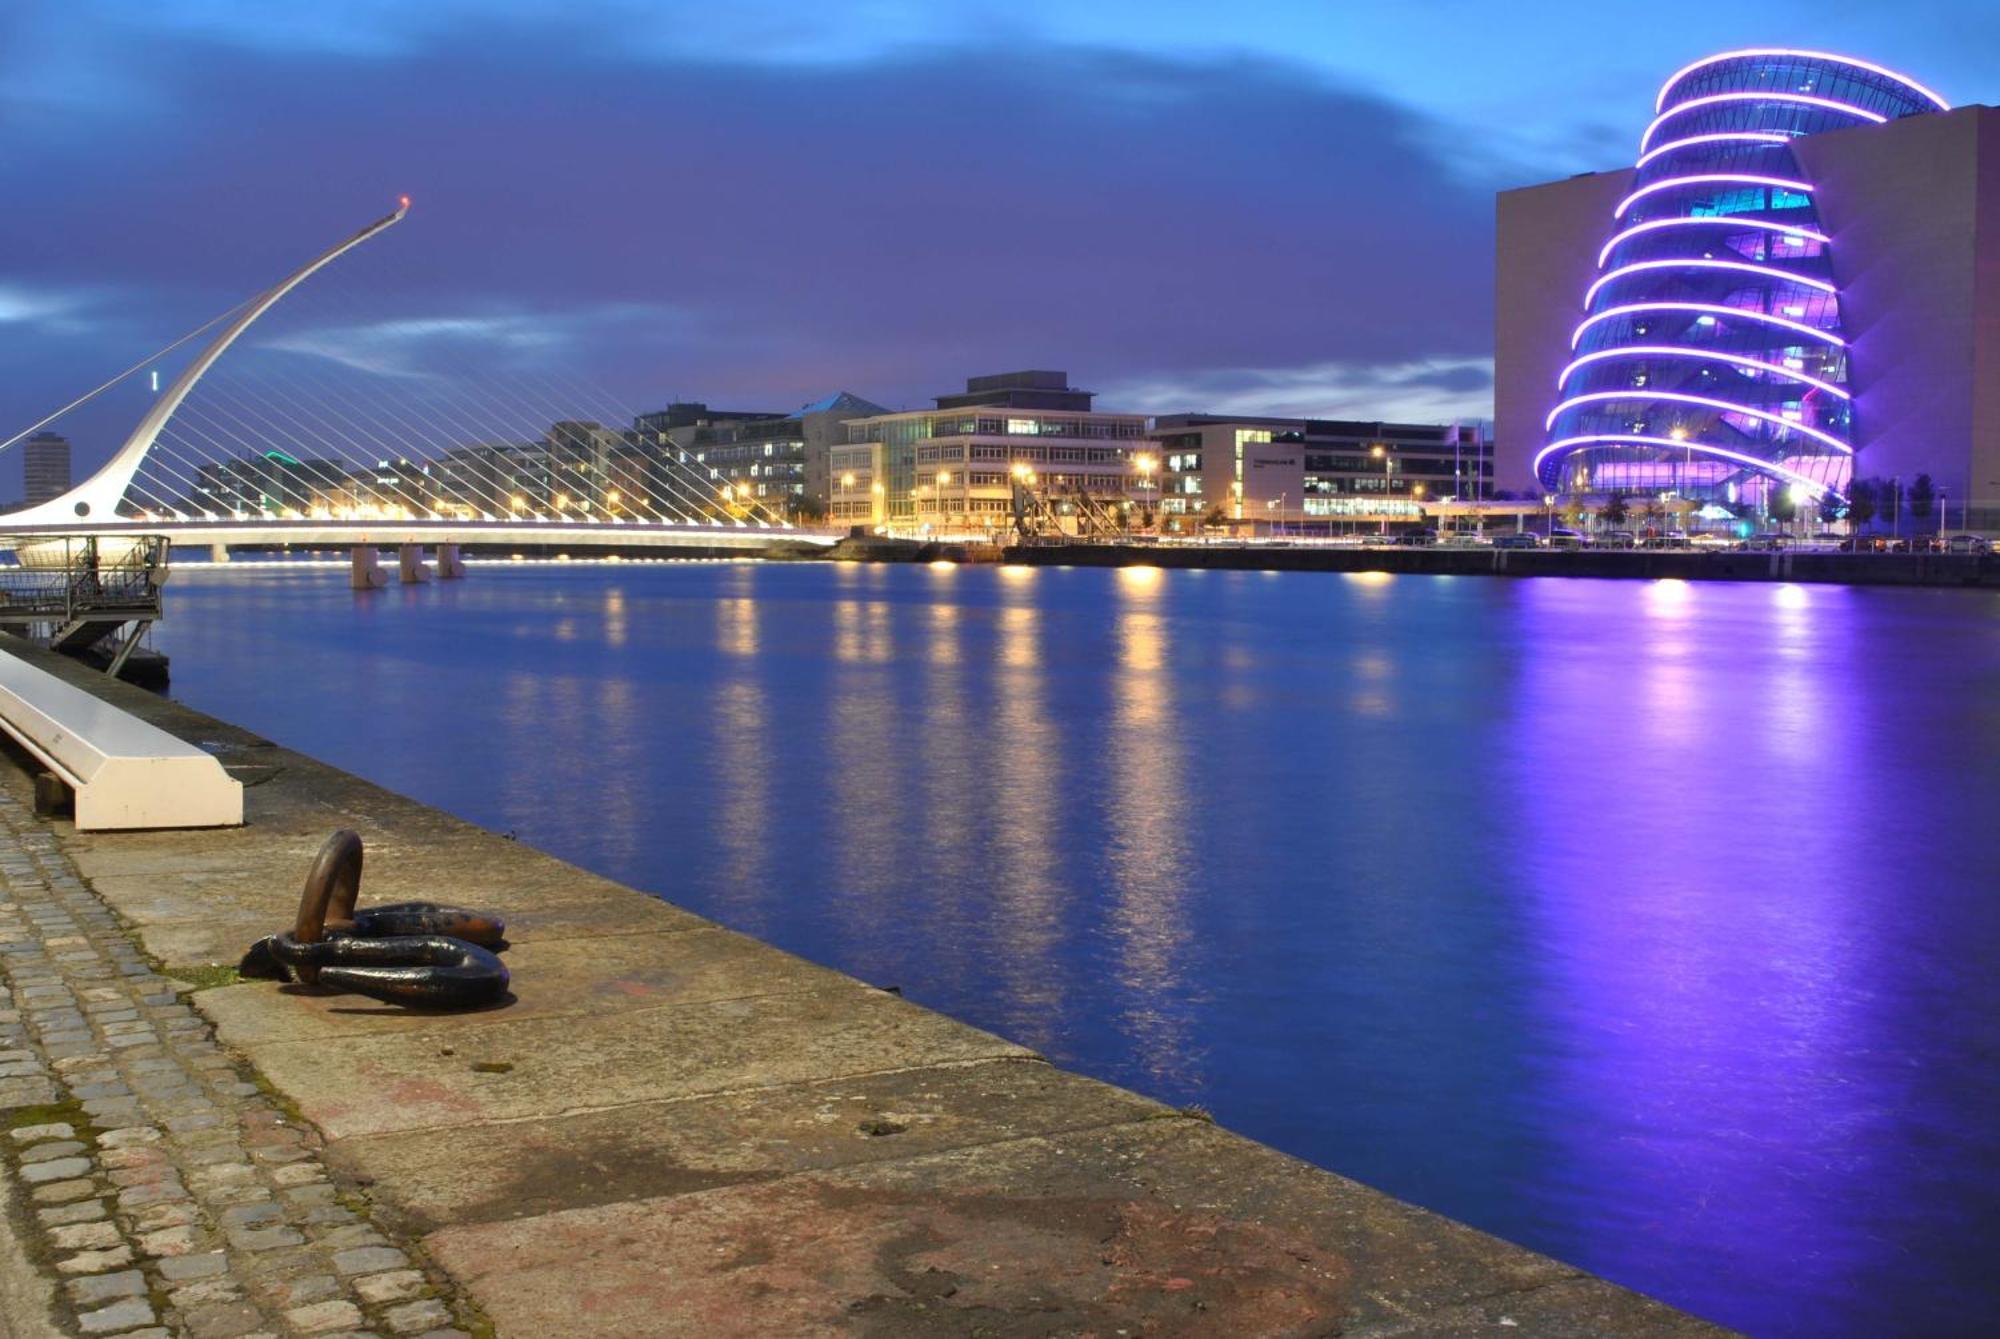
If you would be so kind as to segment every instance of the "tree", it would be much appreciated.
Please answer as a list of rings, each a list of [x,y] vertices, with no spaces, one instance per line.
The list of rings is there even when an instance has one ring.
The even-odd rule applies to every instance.
[[[1614,527],[1624,524],[1630,514],[1627,496],[1623,491],[1611,493],[1599,513],[1600,519],[1604,525]]]
[[[1848,518],[1853,528],[1857,532],[1877,515],[1879,483],[1872,479],[1855,479],[1849,488]]]
[[[1932,513],[1936,498],[1935,489],[1931,477],[1926,473],[1920,473],[1915,478],[1909,490],[1908,499],[1909,509],[1913,520],[1928,520]]]
[[[828,514],[826,505],[821,499],[801,494],[789,494],[785,501],[785,511],[788,519],[798,523],[812,524],[824,521]]]
[[[1220,504],[1214,504],[1203,517],[1202,524],[1205,528],[1220,528],[1226,523],[1227,517],[1225,510]]]
[[[1849,504],[1843,504],[1837,494],[1830,491],[1821,495],[1817,505],[1818,517],[1822,525],[1831,525],[1849,513],[1850,508]]]
[[[1883,520],[1893,525],[1897,522],[1902,504],[1902,487],[1899,479],[1891,478],[1880,490],[1880,514]]]
[[[1766,510],[1772,519],[1782,522],[1789,522],[1797,516],[1797,505],[1793,498],[1789,487],[1777,486],[1770,490],[1766,505]]]

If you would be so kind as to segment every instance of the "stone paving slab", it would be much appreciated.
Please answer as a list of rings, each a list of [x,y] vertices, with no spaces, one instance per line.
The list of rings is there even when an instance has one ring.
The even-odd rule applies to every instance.
[[[1001,1060],[940,1069],[928,1068],[486,1125],[472,1141],[458,1127],[342,1139],[327,1150],[336,1172],[377,1185],[377,1201],[414,1232],[680,1193],[868,1162],[899,1160],[952,1148],[1173,1116],[1171,1109],[1129,1092],[1028,1060]]]
[[[1536,1335],[1709,1336],[1712,1328],[1634,1294],[1574,1296],[1565,1308],[1536,1297],[1557,1285],[1606,1291],[1571,1269],[1359,1188],[1329,1196],[1324,1173],[1185,1117],[994,1145],[507,1221],[455,1225],[427,1236],[426,1245],[454,1276],[468,1280],[503,1331],[526,1333],[584,1314],[593,1333],[684,1335],[810,1334],[850,1328],[861,1334],[956,1335],[977,1333],[1294,1335],[1424,1333],[1432,1315],[1518,1328],[1521,1316],[1537,1315]]]
[[[18,1246],[58,1280],[57,1307],[74,1334],[185,1335],[197,1339],[397,1328],[396,1307],[366,1297],[340,1264],[355,1249],[374,1248],[376,1271],[401,1270],[417,1276],[399,1303],[425,1302],[434,1335],[459,1334],[453,1320],[476,1313],[375,1228],[360,1204],[343,1201],[321,1161],[317,1135],[292,1123],[185,1002],[178,984],[157,974],[112,911],[81,881],[48,831],[27,811],[16,783],[0,789],[0,1073],[0,1171],[26,1210],[9,1216],[26,1231]],[[28,1334],[33,1317],[23,1312],[18,1332]]]
[[[289,924],[303,874],[328,831],[352,826],[368,841],[363,904],[422,896],[490,907],[508,916],[518,1000],[490,1013],[389,1018],[371,1002],[254,982],[197,992],[204,1015],[148,1013],[178,1001],[100,906],[101,976],[116,997],[68,1001],[54,933],[14,986],[34,1064],[16,1076],[0,1060],[0,1103],[57,1090],[89,1119],[90,1173],[29,1186],[49,1231],[110,1223],[122,1248],[79,1231],[67,1249],[100,1280],[138,1269],[147,1294],[98,1302],[105,1333],[138,1302],[187,1334],[425,1331],[451,1307],[484,1307],[502,1335],[862,1335],[1611,1334],[1690,1336],[1722,1333],[1653,1302],[1123,1092],[1057,1072],[1023,1049],[767,947],[214,720],[39,652],[21,654],[217,755],[246,782],[247,827],[226,832],[93,834],[22,822],[14,838],[57,897],[85,906],[93,883],[170,969],[236,959],[247,938]],[[250,1081],[254,1072],[309,1119],[298,1129]],[[0,969],[18,959],[0,928]]]
[[[1032,1052],[850,980],[834,989],[581,1017],[486,1021],[474,1026],[443,1018],[422,1031],[298,1042],[238,1043],[331,1139],[390,1131],[479,1124],[738,1089],[775,1087],[818,1079],[1009,1057],[1030,1057]],[[481,1065],[510,1065],[505,1073],[480,1072]]]

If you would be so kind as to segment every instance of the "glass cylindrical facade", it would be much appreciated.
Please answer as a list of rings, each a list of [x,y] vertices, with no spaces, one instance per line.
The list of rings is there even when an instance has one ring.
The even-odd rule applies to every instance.
[[[1616,208],[1547,422],[1548,442],[1535,461],[1542,487],[1564,493],[1667,492],[1704,499],[1762,502],[1778,487],[1812,498],[1844,493],[1851,475],[1853,406],[1833,244],[1790,143],[1799,136],[1946,109],[1943,101],[1910,80],[1867,63],[1821,53],[1764,50],[1728,53],[1688,66],[1668,80],[1642,141],[1632,190]]]

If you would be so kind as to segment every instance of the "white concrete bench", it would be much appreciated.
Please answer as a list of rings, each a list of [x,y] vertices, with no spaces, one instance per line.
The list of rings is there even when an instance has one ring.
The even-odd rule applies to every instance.
[[[80,830],[194,828],[242,825],[242,784],[229,776],[214,756],[5,651],[0,651],[0,726],[74,790],[76,827]]]

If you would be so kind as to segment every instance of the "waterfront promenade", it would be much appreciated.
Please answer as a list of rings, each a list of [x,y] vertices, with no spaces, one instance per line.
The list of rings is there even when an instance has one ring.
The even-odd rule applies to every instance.
[[[1567,576],[1611,579],[1806,582],[1867,586],[2000,587],[2000,556],[1966,554],[1892,554],[1774,551],[1504,549],[1488,546],[1343,546],[1314,543],[1291,546],[1280,543],[1147,544],[1079,543],[1018,544],[1002,550],[1001,561],[1038,566],[1117,567],[1143,565],[1196,570],[1371,572],[1422,575]]]
[[[266,1332],[641,1334],[1415,1334],[1718,1334],[1670,1309],[1229,1134],[1204,1119],[1053,1068],[1021,1048],[402,798],[240,730],[39,652],[17,651],[218,755],[247,788],[244,830],[83,836],[27,813],[25,774],[6,768],[4,940],[13,1127],[6,1156],[35,1215],[17,1214],[30,1256],[63,1270],[65,1305],[94,1333],[158,1324],[203,1337]],[[362,903],[426,896],[499,911],[509,920],[515,1001],[482,1014],[415,1016],[353,996],[316,996],[212,970],[291,917],[304,870],[328,831],[355,827],[369,843]]]

